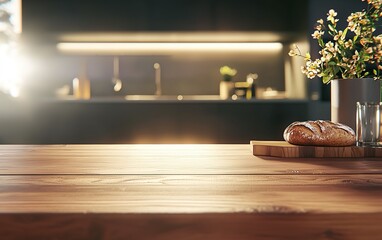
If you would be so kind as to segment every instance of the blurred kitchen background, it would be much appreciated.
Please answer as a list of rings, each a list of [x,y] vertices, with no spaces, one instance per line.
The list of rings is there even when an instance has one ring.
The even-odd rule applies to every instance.
[[[300,73],[301,60],[288,57],[289,49],[296,43],[302,51],[318,52],[310,36],[317,18],[325,18],[330,7],[336,9],[344,26],[349,13],[364,6],[360,0],[279,0],[271,1],[249,0],[67,0],[2,0],[0,4],[1,37],[0,76],[0,143],[32,144],[45,143],[247,143],[251,140],[281,140],[284,128],[292,122],[319,119],[330,119],[330,86],[322,84],[320,79],[308,80]],[[236,69],[238,74],[232,79],[236,87],[228,99],[221,99],[219,85],[222,78],[218,69],[226,65]]]

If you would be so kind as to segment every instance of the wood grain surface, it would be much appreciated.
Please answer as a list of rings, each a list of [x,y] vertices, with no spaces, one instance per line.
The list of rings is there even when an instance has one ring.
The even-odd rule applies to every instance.
[[[0,213],[50,213],[54,212],[69,213],[87,212],[94,213],[227,213],[236,212],[269,213],[382,213],[382,176],[373,177],[366,175],[333,175],[323,176],[305,175],[299,176],[277,175],[143,175],[110,176],[101,175],[74,175],[52,176],[41,175],[15,176],[0,176],[1,187],[0,198]]]
[[[240,213],[171,214],[170,214],[84,214],[0,214],[0,233],[2,239],[13,240],[37,239],[72,240],[96,240],[100,239],[111,240],[124,240],[128,239],[141,240],[151,239],[160,240],[177,239],[188,240],[202,239],[215,240],[227,239],[234,240],[251,240],[255,239],[266,240],[284,239],[289,240],[350,240],[354,239],[367,240],[379,240],[381,236],[381,227],[382,217],[380,213],[362,214],[266,214]]]
[[[310,146],[292,145],[287,142],[283,141],[251,141],[253,155],[258,156],[267,156],[285,158],[382,158],[382,148],[360,147],[355,146],[337,147],[315,146]]]
[[[215,145],[206,144],[198,145],[180,145],[164,144],[162,145],[24,145],[0,145],[0,174],[121,174],[227,174],[349,174],[382,173],[382,158],[284,158],[261,156],[253,156],[251,144]]]
[[[380,225],[382,218],[382,159],[378,157],[369,158],[286,158],[253,156],[251,144],[243,145],[0,145],[0,239],[294,239],[380,239],[382,232]]]

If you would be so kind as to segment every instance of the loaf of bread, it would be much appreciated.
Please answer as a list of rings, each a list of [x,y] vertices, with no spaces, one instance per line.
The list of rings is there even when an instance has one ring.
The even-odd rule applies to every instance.
[[[284,140],[292,144],[299,145],[324,146],[348,146],[355,145],[355,134],[353,129],[343,124],[330,122],[331,121],[318,120],[316,121],[294,122],[287,127],[284,132]]]

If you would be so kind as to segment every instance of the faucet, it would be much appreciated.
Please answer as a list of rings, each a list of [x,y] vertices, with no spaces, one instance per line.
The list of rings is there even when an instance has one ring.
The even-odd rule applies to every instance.
[[[112,81],[114,85],[113,89],[114,89],[115,92],[119,92],[122,88],[122,82],[120,78],[119,77],[119,59],[118,57],[114,57],[113,62],[113,77]]]
[[[153,66],[155,70],[155,82],[156,88],[155,95],[160,95],[162,94],[161,85],[161,67],[159,63],[155,63]]]

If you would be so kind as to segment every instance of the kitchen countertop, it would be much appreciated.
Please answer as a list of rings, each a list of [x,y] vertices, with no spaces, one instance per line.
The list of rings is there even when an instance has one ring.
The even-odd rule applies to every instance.
[[[124,97],[93,97],[89,99],[79,99],[72,97],[46,98],[41,98],[35,102],[60,102],[65,101],[69,102],[108,103],[148,103],[173,103],[192,102],[201,103],[199,102],[214,103],[265,103],[304,102],[309,102],[308,99],[300,99],[278,98],[255,98],[247,99],[243,98],[231,99],[222,99],[217,95],[164,95],[160,96],[152,95],[128,95]]]
[[[337,159],[333,158],[277,158],[252,156],[250,144],[204,144],[188,145],[160,144],[154,145],[144,144],[128,145],[95,144],[91,145],[0,145],[0,235],[7,239],[238,239],[378,239],[382,233],[380,226],[382,219],[382,158]]]

